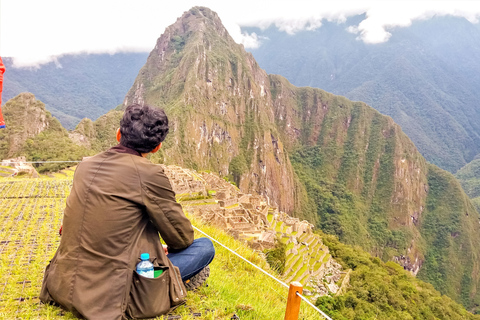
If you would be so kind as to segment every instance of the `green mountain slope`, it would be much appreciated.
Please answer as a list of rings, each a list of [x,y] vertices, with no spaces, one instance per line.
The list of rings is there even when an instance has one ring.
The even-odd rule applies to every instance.
[[[354,102],[318,89],[296,87],[280,76],[268,76],[242,46],[235,44],[222,25],[217,15],[206,8],[197,7],[187,12],[161,36],[126,97],[124,106],[134,102],[162,106],[173,121],[172,135],[156,161],[215,171],[224,176],[230,175],[244,192],[258,192],[283,210],[314,221],[327,232],[336,234],[345,242],[359,245],[385,260],[393,259],[416,274],[425,262],[428,269],[419,275],[453,298],[471,308],[479,301],[477,267],[480,248],[467,244],[480,242],[478,216],[458,184],[449,183],[451,175],[439,173],[419,154],[414,145],[391,118],[382,115],[364,103]],[[450,261],[463,261],[460,274],[472,275],[460,283],[457,276],[458,271],[450,267]],[[441,192],[429,192],[437,189],[437,181],[448,184],[438,186],[453,196],[446,202]],[[441,224],[437,223],[438,215],[447,223],[453,222],[451,228],[444,232]],[[431,249],[439,242],[443,242],[441,248]]]
[[[359,245],[384,260],[394,260],[423,279],[431,283],[442,292],[471,307],[479,300],[476,285],[480,280],[477,271],[480,251],[473,243],[479,243],[478,214],[459,184],[452,175],[425,161],[411,141],[391,119],[380,114],[363,103],[356,102],[312,88],[296,88],[279,76],[270,76],[278,129],[288,151],[291,151],[291,161],[308,194],[308,200],[303,203],[303,213],[313,209],[316,214],[318,226],[325,232],[338,235],[342,242]]]
[[[455,175],[455,176],[460,182],[467,195],[471,198],[473,203],[480,213],[480,159],[475,159],[464,167],[459,170]]]
[[[234,42],[215,13],[205,8],[193,8],[170,26],[158,40],[154,50],[150,54],[145,65],[140,71],[134,84],[126,96],[124,106],[134,102],[146,103],[164,108],[173,122],[173,129],[163,148],[159,161],[195,168],[213,170],[223,175],[229,175],[243,191],[263,194],[284,211],[292,212],[295,206],[295,194],[296,186],[293,171],[274,124],[274,117],[270,97],[268,76],[242,47]]]
[[[295,85],[316,87],[357,100],[363,101],[393,118],[414,142],[427,160],[453,173],[472,160],[480,151],[480,112],[477,107],[480,102],[480,96],[477,89],[480,84],[480,28],[462,18],[439,17],[423,21],[415,21],[411,27],[394,29],[388,42],[380,44],[367,44],[356,40],[357,35],[347,32],[349,26],[357,24],[365,18],[357,15],[343,23],[323,21],[322,27],[313,31],[304,31],[291,36],[272,28],[264,30],[250,28],[246,30],[267,38],[259,48],[251,51],[259,63],[267,72],[283,75]]]
[[[333,236],[322,236],[323,241],[330,249],[335,259],[341,263],[344,268],[349,268],[353,270],[350,277],[350,287],[345,294],[334,296],[328,296],[320,297],[317,301],[317,305],[334,319],[426,319],[443,319],[447,320],[456,319],[477,319],[480,315],[473,315],[464,311],[448,297],[441,295],[430,285],[413,277],[396,264],[392,262],[383,263],[380,259],[371,256],[363,251],[341,243]]]

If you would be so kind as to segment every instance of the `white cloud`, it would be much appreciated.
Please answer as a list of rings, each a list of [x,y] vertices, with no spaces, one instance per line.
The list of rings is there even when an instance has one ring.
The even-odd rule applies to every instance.
[[[473,23],[478,23],[480,16],[480,1],[338,1],[294,0],[261,1],[245,0],[237,2],[217,0],[186,0],[182,1],[140,0],[136,1],[124,0],[1,0],[0,17],[0,55],[14,57],[16,65],[33,65],[53,61],[54,56],[70,53],[112,53],[122,51],[149,51],[154,47],[156,39],[164,32],[165,28],[193,6],[199,5],[208,7],[217,12],[234,40],[250,48],[258,47],[263,41],[256,33],[242,33],[240,26],[255,26],[263,29],[273,26],[291,35],[302,30],[314,30],[320,28],[324,20],[342,23],[350,16],[366,13],[366,18],[355,26],[345,26],[349,32],[355,32],[360,40],[370,43],[388,42],[393,27],[408,27],[414,20],[428,19],[436,15],[450,15],[464,17]]]

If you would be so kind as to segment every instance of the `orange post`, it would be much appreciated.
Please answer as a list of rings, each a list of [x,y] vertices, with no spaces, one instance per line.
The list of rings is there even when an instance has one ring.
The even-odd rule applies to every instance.
[[[302,294],[303,290],[303,287],[301,283],[297,282],[293,282],[290,284],[287,302],[287,304],[285,316],[284,320],[298,320],[300,306],[301,298],[295,293],[299,292],[298,293]]]

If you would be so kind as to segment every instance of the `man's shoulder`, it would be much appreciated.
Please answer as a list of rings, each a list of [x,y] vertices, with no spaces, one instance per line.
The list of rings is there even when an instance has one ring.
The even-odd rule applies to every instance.
[[[141,174],[151,175],[156,174],[160,174],[164,175],[164,169],[162,165],[153,163],[149,160],[145,158],[141,157],[132,157],[134,162],[138,169]]]

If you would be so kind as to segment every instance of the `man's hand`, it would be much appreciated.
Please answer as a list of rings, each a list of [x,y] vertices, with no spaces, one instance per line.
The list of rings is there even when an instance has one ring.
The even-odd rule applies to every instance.
[[[165,254],[168,255],[168,246],[166,245],[162,245],[164,250]]]

